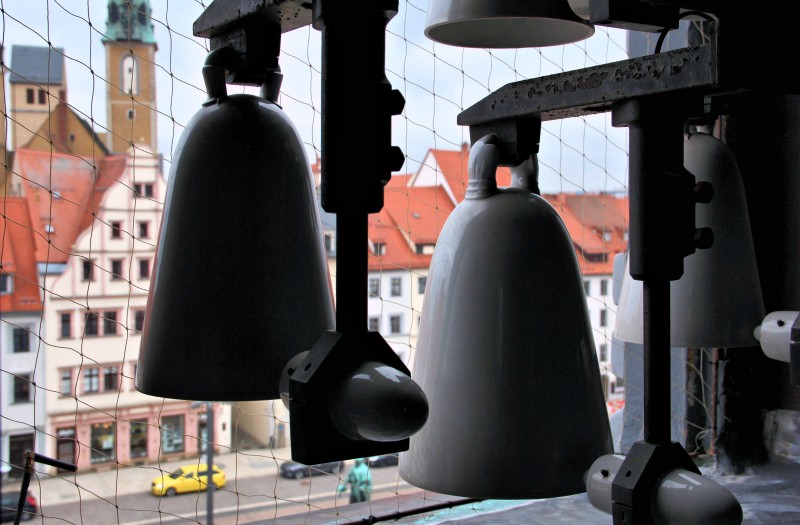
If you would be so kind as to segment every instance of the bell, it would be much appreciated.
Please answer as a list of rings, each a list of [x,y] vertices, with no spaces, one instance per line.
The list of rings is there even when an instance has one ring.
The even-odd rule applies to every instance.
[[[566,0],[507,0],[500,2],[493,0],[430,0],[428,6],[425,34],[430,39],[447,45],[472,48],[508,48],[541,47],[567,44],[588,38],[594,34],[594,27],[575,14]]]
[[[283,368],[295,355],[310,349],[323,331],[335,328],[331,288],[312,174],[299,134],[280,107],[266,98],[243,94],[226,96],[224,67],[214,61],[211,52],[203,71],[209,98],[189,122],[178,143],[170,173],[143,330],[136,377],[136,389],[146,394],[168,398],[217,401],[280,399],[279,384]]]
[[[470,152],[467,198],[457,206],[443,227],[431,264],[422,315],[414,374],[429,400],[428,422],[410,438],[409,450],[400,454],[400,476],[414,486],[440,493],[476,498],[513,499],[556,497],[585,491],[583,475],[596,458],[612,451],[612,440],[579,266],[569,234],[556,210],[528,187],[497,188],[495,177],[499,155],[492,134],[477,141]]]
[[[681,278],[671,283],[670,294],[670,346],[675,347],[698,348],[725,348],[759,346],[753,331],[764,319],[765,313],[743,182],[733,153],[721,141],[706,133],[691,133],[684,141],[684,166],[697,180],[710,182],[715,190],[711,203],[696,206],[696,225],[710,227],[714,235],[714,243],[710,248],[697,251],[684,259],[684,272]],[[626,270],[621,293],[615,331],[615,338],[632,343],[642,343],[642,283],[632,279]]]

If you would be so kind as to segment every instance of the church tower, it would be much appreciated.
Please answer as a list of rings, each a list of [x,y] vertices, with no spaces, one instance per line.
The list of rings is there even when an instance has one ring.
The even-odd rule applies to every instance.
[[[108,0],[108,15],[106,32],[103,40],[106,50],[106,67],[108,83],[107,110],[109,131],[106,137],[106,145],[111,152],[124,153],[133,145],[144,147],[157,154],[157,123],[155,73],[155,54],[157,50],[149,0]]]

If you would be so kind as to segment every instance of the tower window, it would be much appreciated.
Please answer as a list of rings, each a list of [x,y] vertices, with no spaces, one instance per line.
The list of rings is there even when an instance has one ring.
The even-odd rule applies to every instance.
[[[135,117],[135,110],[131,109],[127,110],[127,116],[128,120],[133,120]]]
[[[121,87],[122,91],[129,95],[133,96],[139,94],[139,86],[138,67],[136,59],[134,56],[129,54],[123,57],[121,61]],[[129,110],[129,118],[132,118],[131,113],[132,110]]]

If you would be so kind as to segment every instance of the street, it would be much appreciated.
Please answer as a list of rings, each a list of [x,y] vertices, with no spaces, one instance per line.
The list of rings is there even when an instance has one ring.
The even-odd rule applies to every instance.
[[[250,522],[329,509],[332,515],[362,517],[369,514],[363,511],[348,513],[348,492],[336,495],[339,477],[326,474],[300,480],[287,479],[271,473],[259,476],[229,480],[225,488],[214,492],[214,523],[218,525]],[[42,516],[28,523],[103,525],[116,523],[131,525],[172,524],[192,522],[206,523],[207,496],[206,492],[182,494],[172,497],[157,497],[148,493],[149,484],[141,486],[141,491],[126,494],[108,498],[97,497],[90,494],[78,501],[62,504],[47,503],[42,506]],[[374,491],[372,501],[393,498],[396,511],[398,494],[420,491],[401,480],[398,474],[398,466],[372,469]]]

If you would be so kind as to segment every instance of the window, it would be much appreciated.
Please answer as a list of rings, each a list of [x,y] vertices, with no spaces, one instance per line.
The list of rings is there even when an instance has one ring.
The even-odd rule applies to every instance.
[[[325,234],[324,237],[324,244],[326,252],[326,253],[330,253],[335,251],[335,247],[334,240],[333,236],[330,234]]]
[[[112,221],[111,224],[111,239],[122,239],[122,223],[119,221]]]
[[[38,93],[38,105],[42,105],[46,104],[46,94],[45,90],[39,88]]]
[[[377,278],[370,278],[368,284],[368,290],[369,296],[374,297],[378,297],[380,294],[380,280]]]
[[[418,282],[418,293],[420,294],[424,294],[425,292],[427,281],[427,276],[422,276],[424,277],[419,277]]]
[[[607,309],[603,309],[599,311],[600,317],[599,322],[600,326],[605,327],[607,324]]]
[[[150,279],[150,259],[139,259],[139,275],[140,279]]]
[[[605,297],[608,293],[608,280],[603,278],[600,282],[600,295]]]
[[[92,260],[86,259],[82,260],[82,281],[92,281],[94,278],[94,273],[93,269],[94,265]]]
[[[127,112],[127,119],[129,120],[133,120],[135,117],[135,110],[133,109],[128,109]]]
[[[30,352],[30,330],[27,328],[15,327],[13,330],[13,353],[25,353]]]
[[[385,243],[379,243],[377,242],[373,244],[373,253],[376,255],[384,255],[386,252],[386,247]]]
[[[71,313],[65,312],[60,314],[60,332],[62,338],[72,338],[71,327]]]
[[[117,311],[105,311],[103,317],[104,317],[103,324],[103,336],[117,335]]]
[[[140,458],[147,457],[147,432],[148,428],[147,421],[131,421],[130,426],[130,458]]]
[[[400,325],[401,325],[401,315],[390,315],[390,331],[392,334],[396,334],[400,333],[401,329]]]
[[[599,359],[602,363],[603,362],[607,361],[607,344],[603,343],[599,345]]]
[[[391,293],[390,291],[392,297],[397,297],[401,296],[401,292],[402,280],[400,277],[393,277],[390,282],[391,284]]]
[[[584,280],[583,283],[584,291],[586,296],[589,296],[590,294],[590,283],[588,280]]]
[[[184,415],[176,415],[174,416],[166,416],[162,417],[161,434],[161,445],[164,453],[169,453],[182,452],[184,449]]]
[[[35,94],[34,89],[30,88],[29,88],[27,89],[26,90],[26,102],[29,104],[34,104],[35,100]]]
[[[19,374],[14,376],[13,393],[12,403],[25,403],[31,401],[32,388],[31,387],[31,374]]]
[[[112,422],[100,423],[91,425],[91,450],[90,459],[92,463],[97,463],[111,461],[115,459],[115,424]]]
[[[602,235],[603,240],[606,241],[611,241],[612,239],[612,232],[607,230],[603,230]]]
[[[103,391],[113,391],[118,389],[119,385],[119,373],[117,367],[112,367],[104,370],[104,374]]]
[[[98,368],[93,367],[89,368],[84,368],[84,393],[96,393],[100,391],[99,386],[99,372]]]
[[[60,374],[60,381],[59,392],[63,395],[70,395],[72,392],[72,371],[69,369],[63,369]]]
[[[380,320],[379,317],[370,317],[368,320],[368,329],[371,331],[379,331]]]
[[[13,278],[11,274],[5,273],[0,273],[0,294],[7,294],[13,292]]]
[[[416,254],[433,254],[434,249],[435,245],[433,244],[426,244],[422,243],[424,244],[416,244],[415,249]]]
[[[111,259],[111,280],[122,280],[123,264],[123,259]]]
[[[139,91],[139,87],[138,70],[136,60],[132,55],[127,55],[121,59],[121,87],[124,92],[129,95],[138,95]]]
[[[154,193],[153,188],[153,183],[137,183],[134,184],[135,196],[138,197],[142,196],[147,197],[153,197]]]
[[[134,328],[136,332],[142,332],[143,330],[145,315],[145,310],[136,310],[134,313]]]
[[[149,239],[149,222],[145,221],[139,221],[138,224],[138,238],[143,239]]]
[[[84,335],[89,336],[94,336],[99,335],[99,320],[97,314],[90,312],[85,315],[85,322]]]

